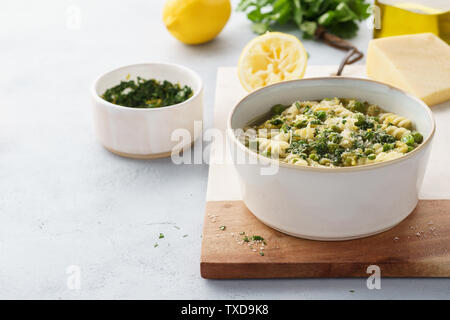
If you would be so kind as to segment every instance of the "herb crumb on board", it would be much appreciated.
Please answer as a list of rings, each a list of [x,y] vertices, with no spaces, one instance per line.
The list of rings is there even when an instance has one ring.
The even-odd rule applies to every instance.
[[[245,231],[239,231],[238,233],[232,232],[230,234],[235,240],[239,245],[247,244],[252,252],[257,252],[261,256],[265,256],[264,251],[267,244],[264,238],[260,235],[256,235],[248,236]],[[208,213],[207,216],[209,221],[213,223],[217,222],[219,216],[215,214]],[[228,227],[225,225],[221,225],[217,228],[221,231],[225,231]],[[220,237],[222,233],[216,233],[216,237]]]

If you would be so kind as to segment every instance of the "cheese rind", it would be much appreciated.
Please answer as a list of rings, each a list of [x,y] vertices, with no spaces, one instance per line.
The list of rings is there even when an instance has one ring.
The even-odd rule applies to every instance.
[[[450,99],[450,46],[442,40],[433,34],[429,33],[398,36],[370,40],[367,57],[367,75],[372,79],[394,86],[412,94],[421,99],[430,106]]]

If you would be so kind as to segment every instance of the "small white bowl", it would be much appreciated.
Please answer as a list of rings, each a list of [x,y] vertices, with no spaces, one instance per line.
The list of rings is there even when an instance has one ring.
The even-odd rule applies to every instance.
[[[144,63],[126,66],[115,69],[100,76],[93,84],[91,91],[93,102],[95,127],[97,136],[102,145],[108,150],[119,155],[132,158],[147,159],[166,157],[179,152],[197,139],[200,132],[194,132],[194,123],[203,119],[203,83],[197,73],[180,65],[164,63]],[[102,94],[108,89],[117,85],[128,77],[135,80],[137,76],[147,79],[165,80],[182,85],[187,85],[193,89],[193,96],[184,102],[170,106],[158,108],[134,108],[115,105],[101,98]],[[192,138],[183,145],[178,141],[172,140],[172,133],[177,129],[186,129]]]
[[[287,81],[268,86],[253,92],[240,101],[231,112],[228,121],[228,131],[231,142],[230,146],[236,150],[235,165],[241,181],[243,200],[250,211],[264,223],[282,232],[299,237],[317,240],[344,240],[364,237],[384,231],[396,225],[408,216],[417,205],[419,192],[430,153],[431,142],[435,131],[435,123],[429,107],[420,100],[402,91],[375,81],[354,78],[334,77],[326,77]],[[243,128],[251,121],[268,112],[273,104],[290,104],[297,100],[315,100],[333,97],[341,97],[354,98],[376,104],[385,110],[412,119],[417,130],[423,134],[424,140],[417,148],[400,158],[386,162],[354,167],[318,168],[288,164],[264,157],[245,147],[236,137],[231,129]],[[262,175],[262,168],[267,168],[267,164],[279,165],[277,173],[272,175]],[[245,163],[236,159],[248,159]]]

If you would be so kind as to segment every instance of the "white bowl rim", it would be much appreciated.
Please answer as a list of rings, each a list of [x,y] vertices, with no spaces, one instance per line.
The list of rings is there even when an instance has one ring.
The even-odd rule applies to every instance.
[[[203,90],[203,83],[200,76],[193,70],[189,68],[179,64],[163,62],[145,62],[141,63],[138,63],[117,67],[99,75],[93,82],[91,86],[91,94],[94,99],[98,102],[103,104],[109,107],[117,108],[123,110],[130,110],[130,112],[154,112],[181,107],[187,104],[201,94]],[[136,108],[118,105],[107,101],[102,98],[97,93],[96,88],[100,80],[105,76],[111,73],[122,69],[126,69],[131,67],[148,66],[153,66],[158,65],[163,66],[172,67],[180,69],[189,74],[197,81],[199,85],[199,89],[188,99],[180,103],[168,106],[156,108]]]
[[[340,172],[357,171],[375,169],[384,166],[390,165],[404,161],[413,156],[423,149],[426,145],[430,143],[434,135],[436,127],[434,117],[429,106],[415,96],[393,86],[377,81],[369,79],[341,76],[330,76],[326,77],[315,77],[283,81],[268,85],[253,91],[249,93],[238,102],[236,104],[229,113],[227,121],[227,130],[234,144],[236,145],[250,155],[256,156],[256,158],[264,162],[278,165],[282,167],[290,168],[299,170],[329,172],[330,173]],[[286,163],[281,161],[263,156],[256,152],[248,148],[237,140],[236,136],[232,133],[231,120],[235,112],[242,102],[249,98],[256,93],[271,87],[282,86],[287,83],[298,82],[305,82],[321,80],[331,80],[333,81],[341,79],[356,81],[368,82],[387,87],[409,97],[411,99],[416,101],[427,112],[432,127],[430,133],[419,146],[410,152],[398,158],[381,162],[371,164],[343,167],[317,167],[298,165]]]

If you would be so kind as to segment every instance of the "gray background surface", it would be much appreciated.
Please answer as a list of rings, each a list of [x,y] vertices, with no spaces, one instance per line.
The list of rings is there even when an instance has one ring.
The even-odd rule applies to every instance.
[[[366,279],[319,279],[212,281],[201,279],[199,272],[199,260],[208,168],[207,164],[176,166],[168,159],[149,161],[130,160],[110,154],[96,142],[92,128],[89,89],[93,79],[102,72],[121,65],[149,61],[163,61],[183,64],[197,71],[205,82],[205,128],[211,127],[212,123],[216,70],[218,66],[234,66],[244,45],[254,36],[244,15],[234,12],[227,26],[218,38],[201,46],[185,46],[170,36],[161,22],[162,0],[98,1],[22,1],[2,1],[0,19],[0,298],[71,298],[250,299],[307,299],[450,298],[450,279],[382,279],[382,290],[367,290]],[[310,55],[309,65],[338,64],[343,56],[341,52],[312,41],[304,41],[305,46]],[[67,268],[72,265],[79,266],[81,273],[81,289],[72,291],[67,286]],[[364,50],[372,32],[363,24],[358,36],[352,41]],[[78,27],[70,23],[71,14],[79,10],[81,19]],[[165,239],[158,240],[159,232],[165,233]]]

